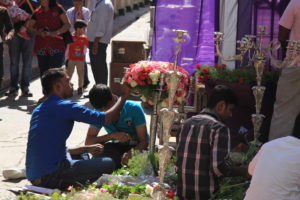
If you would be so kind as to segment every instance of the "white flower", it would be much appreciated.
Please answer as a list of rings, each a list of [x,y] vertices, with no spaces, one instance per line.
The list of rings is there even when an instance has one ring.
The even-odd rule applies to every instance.
[[[160,76],[160,71],[156,70],[153,72],[151,72],[150,71],[149,76],[151,80],[153,85],[156,85],[158,82],[158,80]]]
[[[148,194],[152,194],[153,190],[153,187],[148,184],[146,186],[145,193]]]
[[[140,97],[143,102],[147,102],[147,100],[145,96],[142,96]]]
[[[135,87],[139,84],[134,80],[133,79],[130,83],[131,88],[132,87]]]

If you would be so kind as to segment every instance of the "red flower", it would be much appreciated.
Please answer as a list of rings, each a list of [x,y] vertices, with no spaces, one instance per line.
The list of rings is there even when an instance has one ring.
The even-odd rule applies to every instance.
[[[203,68],[202,71],[204,73],[208,73],[210,71],[206,68]]]
[[[215,67],[217,69],[221,68],[220,67],[219,64],[216,64]]]
[[[167,190],[166,193],[166,197],[169,198],[173,199],[175,196],[174,192],[171,190]]]
[[[228,66],[226,64],[222,64],[221,67],[223,69],[224,69]]]
[[[201,69],[201,65],[199,64],[197,64],[196,67],[196,69]]]
[[[206,75],[205,74],[204,79],[210,79],[210,75]]]
[[[245,79],[241,77],[240,79],[239,77],[239,83],[242,84],[244,83]]]
[[[198,78],[198,82],[203,83],[204,82],[203,77],[204,76],[199,76]]]

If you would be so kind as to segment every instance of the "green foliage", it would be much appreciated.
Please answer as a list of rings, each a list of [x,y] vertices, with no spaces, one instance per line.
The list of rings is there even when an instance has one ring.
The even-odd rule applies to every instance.
[[[107,189],[108,192],[113,195],[113,197],[120,199],[122,199],[127,198],[129,194],[138,194],[145,197],[149,196],[145,193],[145,186],[138,185],[134,186],[119,185],[115,183],[113,184],[108,185],[104,185],[101,187]]]
[[[158,157],[158,153],[149,153],[149,159],[155,174],[155,176],[158,176],[159,164]]]
[[[238,200],[242,200],[244,199],[246,190],[248,186],[249,182],[246,178],[240,177],[233,177],[231,178],[225,178],[222,180],[220,190],[211,200],[220,200],[227,199]]]
[[[248,84],[255,83],[256,81],[256,73],[254,69],[237,69],[231,70],[227,69],[225,65],[219,66],[218,64],[214,67],[206,66],[204,65],[201,67],[196,68],[196,73],[199,82],[204,82],[207,80],[221,81],[226,82],[233,83]],[[277,82],[279,78],[279,71],[265,71],[263,74],[262,80],[262,84],[264,85],[269,84],[277,84]]]
[[[242,177],[227,177],[223,179],[222,179],[220,183],[220,189],[217,193],[211,200],[234,199],[232,200],[243,200],[245,196],[247,188],[248,188],[250,182],[248,178]],[[259,148],[256,142],[254,141],[253,141],[249,143],[249,146],[247,150],[243,155],[241,159],[241,164],[242,162],[246,168],[248,166],[250,162],[256,154],[258,152]]]

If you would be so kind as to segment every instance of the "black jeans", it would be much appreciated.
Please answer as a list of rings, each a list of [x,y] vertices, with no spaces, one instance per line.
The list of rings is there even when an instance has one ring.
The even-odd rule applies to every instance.
[[[103,144],[104,146],[104,152],[98,156],[94,156],[93,158],[104,157],[108,157],[113,159],[115,163],[115,165],[117,169],[122,167],[121,163],[123,154],[127,152],[131,149],[135,147],[137,145],[131,145],[124,143],[111,143],[110,142]]]
[[[3,43],[0,43],[0,89],[1,87],[4,74],[4,70],[3,57]]]
[[[108,75],[108,70],[106,60],[106,50],[108,45],[103,43],[99,43],[98,47],[98,51],[97,54],[93,54],[92,52],[93,42],[89,42],[89,49],[90,61],[95,82],[97,84],[101,83],[107,85]]]
[[[45,56],[37,55],[38,60],[38,64],[40,71],[40,76],[41,78],[45,71],[52,68],[58,68],[62,67],[64,60],[64,54],[62,53],[58,53],[51,56]]]

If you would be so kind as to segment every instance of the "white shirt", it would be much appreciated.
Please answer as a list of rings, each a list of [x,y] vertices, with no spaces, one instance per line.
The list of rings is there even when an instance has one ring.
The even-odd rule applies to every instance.
[[[74,29],[74,24],[77,19],[80,19],[78,14],[79,13],[75,12],[75,8],[73,7],[67,10],[67,15],[70,21],[71,25],[70,31],[72,32],[76,31]],[[90,10],[88,8],[84,7],[82,7],[83,18],[82,20],[86,22],[87,23],[88,23],[90,15]]]
[[[94,9],[97,2],[97,0],[88,0],[87,3],[87,8],[91,11]]]
[[[88,23],[87,30],[87,37],[90,42],[94,41],[95,37],[101,37],[100,43],[109,44],[110,40],[111,40],[113,27],[114,12],[114,8],[110,0],[98,0],[94,9],[91,14],[90,19]]]
[[[252,178],[250,186],[247,191],[246,196],[244,200],[300,200],[300,140],[296,138],[291,136],[287,136],[282,138],[276,139],[264,144],[258,153],[251,162],[249,166],[249,174],[252,174]]]

